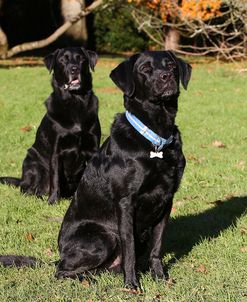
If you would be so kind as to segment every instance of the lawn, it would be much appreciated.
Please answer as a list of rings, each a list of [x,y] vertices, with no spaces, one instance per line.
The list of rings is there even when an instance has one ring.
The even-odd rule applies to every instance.
[[[35,256],[43,260],[44,264],[35,268],[7,269],[0,267],[0,301],[39,301],[66,302],[125,301],[208,302],[215,301],[242,302],[247,300],[247,219],[246,215],[247,199],[247,72],[239,72],[247,67],[247,62],[226,64],[214,62],[204,64],[194,62],[193,67],[193,75],[187,91],[181,93],[177,124],[182,132],[187,165],[180,189],[176,195],[166,239],[166,252],[164,263],[168,276],[166,281],[153,281],[149,274],[141,275],[142,293],[127,292],[123,288],[123,275],[115,276],[105,272],[92,283],[69,280],[58,281],[53,277],[55,270],[54,262],[58,259],[57,246],[57,236],[62,217],[70,203],[67,199],[54,206],[48,206],[46,202],[36,198],[21,195],[18,189],[0,185],[0,254],[19,254]],[[45,111],[43,103],[51,91],[49,73],[43,66],[37,67],[22,67],[0,68],[0,175],[19,176],[23,159],[29,146],[33,143],[36,130]],[[109,73],[121,59],[101,58],[94,74],[94,89],[100,101],[100,118],[102,129],[102,142],[108,135],[115,113],[123,111],[122,95],[110,80]]]

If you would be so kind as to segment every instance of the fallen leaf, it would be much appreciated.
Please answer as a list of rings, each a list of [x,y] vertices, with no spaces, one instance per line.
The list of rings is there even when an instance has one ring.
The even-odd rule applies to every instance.
[[[162,295],[159,293],[155,295],[154,300],[157,301],[161,299]]]
[[[220,148],[226,148],[226,146],[223,142],[216,140],[211,144],[215,147]]]
[[[247,236],[247,228],[246,227],[242,227],[241,229],[240,227],[240,230],[242,234],[246,234]]]
[[[188,155],[186,158],[187,160],[192,161],[197,161],[198,159],[193,155]]]
[[[175,281],[173,278],[168,278],[168,280],[166,280],[166,284],[169,288],[170,287],[174,286],[176,282]]]
[[[88,280],[84,279],[81,281],[81,285],[83,285],[83,287],[89,288],[90,286],[90,282]]]
[[[124,292],[135,295],[142,295],[141,291],[133,289],[123,288],[119,290],[123,291],[121,292]]]
[[[224,197],[226,198],[224,199],[229,200],[235,197],[236,196],[232,193],[230,193]]]
[[[205,266],[203,265],[201,265],[194,271],[206,274],[208,272]]]
[[[27,233],[26,235],[26,239],[29,241],[33,241],[34,239],[34,235],[33,237],[32,233]]]
[[[174,207],[173,206],[171,212],[174,213],[178,210]]]
[[[44,252],[48,257],[52,257],[53,256],[53,252],[51,248],[48,248],[44,250]]]
[[[241,246],[241,251],[246,252],[247,252],[247,246],[243,246],[242,248]]]
[[[241,170],[244,170],[246,162],[243,160],[239,161],[235,166],[237,168]]]
[[[25,132],[29,132],[34,128],[30,125],[26,125],[28,126],[25,126],[19,129],[21,130],[21,131],[25,133]]]
[[[185,158],[189,161],[193,161],[199,164],[201,164],[205,159],[205,157],[197,158],[193,155],[189,155]]]

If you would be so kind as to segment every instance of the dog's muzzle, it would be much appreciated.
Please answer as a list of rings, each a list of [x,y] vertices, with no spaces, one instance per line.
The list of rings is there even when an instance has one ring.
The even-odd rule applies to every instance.
[[[64,89],[67,90],[71,91],[80,89],[81,85],[81,78],[80,71],[78,67],[79,66],[74,65],[70,65],[68,69],[69,77],[69,82],[64,85]]]
[[[159,81],[154,84],[154,95],[159,98],[166,99],[166,98],[171,96],[177,94],[178,90],[178,87],[175,81],[165,82],[164,82]]]
[[[72,91],[77,90],[81,88],[81,78],[79,73],[77,76],[73,75],[70,75],[69,80],[70,81],[66,84],[64,84],[64,89],[67,90]]]

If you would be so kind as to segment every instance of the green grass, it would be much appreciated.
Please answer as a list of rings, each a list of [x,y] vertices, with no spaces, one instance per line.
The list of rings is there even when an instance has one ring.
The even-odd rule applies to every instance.
[[[247,129],[247,73],[238,73],[239,69],[247,67],[247,62],[239,64],[222,64],[214,62],[209,64],[194,64],[193,74],[188,91],[181,94],[177,123],[183,135],[184,151],[187,158],[187,165],[181,187],[175,198],[173,211],[166,238],[166,253],[164,260],[169,277],[168,282],[160,281],[154,282],[149,274],[141,275],[142,295],[122,291],[123,277],[106,273],[96,277],[96,281],[90,284],[69,280],[59,281],[54,278],[55,267],[52,263],[58,259],[57,246],[57,236],[60,225],[59,218],[63,216],[69,203],[66,199],[54,206],[48,206],[45,201],[21,195],[18,189],[0,185],[0,254],[21,254],[34,256],[43,260],[45,264],[36,268],[10,269],[0,268],[0,301],[89,301],[127,301],[208,302],[215,301],[242,302],[247,300],[247,219],[245,215],[247,206]],[[0,175],[20,175],[22,161],[28,147],[32,144],[37,127],[45,110],[43,103],[51,91],[49,71],[42,67],[18,67],[9,69],[0,69]],[[109,78],[109,72],[118,63],[120,59],[101,59],[94,74],[94,89],[100,100],[100,117],[102,128],[102,141],[108,136],[111,123],[116,112],[123,112],[122,97]],[[31,126],[31,131],[27,132],[20,130],[26,126]],[[222,148],[214,146],[215,141],[221,142]]]

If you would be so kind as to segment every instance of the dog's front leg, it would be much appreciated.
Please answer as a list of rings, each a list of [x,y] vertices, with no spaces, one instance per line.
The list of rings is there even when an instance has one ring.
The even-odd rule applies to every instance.
[[[134,237],[133,222],[134,208],[132,203],[129,198],[126,197],[120,200],[119,207],[119,230],[121,243],[123,262],[122,260],[122,265],[124,274],[124,278],[125,286],[129,288],[137,289],[139,287],[139,283],[137,279],[136,272],[136,265],[135,246]]]
[[[97,116],[89,129],[87,134],[84,138],[84,144],[83,149],[85,153],[85,158],[86,162],[88,162],[96,151],[99,149],[101,134],[101,130],[99,120]]]
[[[58,159],[59,161],[58,154],[58,139],[56,143],[55,142],[53,153],[50,160],[50,168],[49,166],[50,174],[50,186],[48,202],[49,204],[53,204],[58,200],[60,192],[59,187],[59,174],[58,169],[59,171],[58,164]]]
[[[151,244],[151,249],[149,261],[150,261],[150,267],[151,273],[153,278],[157,278],[164,279],[165,277],[162,262],[164,243],[164,236],[166,228],[169,218],[172,206],[172,197],[167,204],[166,206],[164,215],[162,219],[154,228],[152,233]]]

